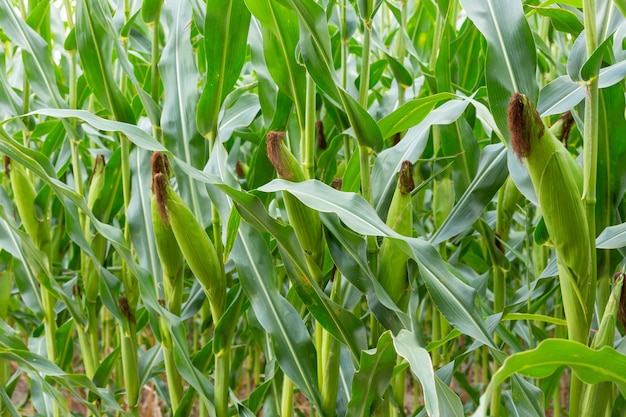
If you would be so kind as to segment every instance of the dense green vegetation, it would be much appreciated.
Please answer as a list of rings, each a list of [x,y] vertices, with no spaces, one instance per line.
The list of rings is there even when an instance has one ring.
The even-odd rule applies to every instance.
[[[620,416],[626,414],[626,348],[618,318],[626,319],[620,300],[624,274],[626,159],[626,3],[622,0],[258,0],[123,0],[0,0],[0,153],[5,159],[0,179],[0,416],[24,415],[321,416]]]

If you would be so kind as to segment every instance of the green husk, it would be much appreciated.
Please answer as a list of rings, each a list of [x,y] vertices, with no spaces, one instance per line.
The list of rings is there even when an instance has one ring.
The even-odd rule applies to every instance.
[[[582,173],[574,158],[550,130],[546,129],[533,104],[524,96],[517,93],[512,98],[509,105],[509,128],[512,134],[511,145],[519,158],[524,158],[533,184],[550,238],[556,250],[562,296],[570,335],[570,339],[586,344],[593,311],[593,287],[591,269],[591,247],[585,212],[581,198],[582,188]]]
[[[379,266],[378,275],[380,283],[394,301],[398,304],[405,293],[408,286],[407,268],[408,256],[394,245],[389,238],[384,237],[379,254]],[[411,193],[415,187],[413,177],[413,167],[411,161],[404,161],[401,166],[397,186],[390,205],[386,223],[393,230],[405,236],[411,236],[413,228],[413,208],[411,202]]]
[[[157,253],[161,262],[163,273],[163,280],[165,297],[168,309],[175,314],[179,314],[182,302],[183,280],[182,272],[183,260],[183,255],[175,237],[174,233],[170,224],[163,221],[163,216],[167,213],[159,214],[160,208],[155,191],[154,179],[153,181],[151,202],[152,220]],[[167,182],[169,182],[170,169],[167,157],[163,154],[156,152],[152,158],[152,175],[162,174]]]
[[[101,195],[105,182],[105,162],[103,154],[99,154],[96,158],[89,188],[87,200],[88,208],[92,210],[97,200]],[[97,299],[99,291],[99,274],[97,269],[93,267],[91,259],[84,254],[82,261],[84,266],[83,273],[85,296],[89,303],[95,303]],[[94,253],[103,263],[106,250],[106,239],[98,234],[93,234],[90,229],[90,223],[87,218],[85,225],[85,235],[90,241]]]
[[[163,223],[170,226],[177,243],[192,272],[198,280],[209,299],[214,320],[218,320],[224,310],[226,295],[226,280],[224,267],[213,244],[203,228],[181,198],[170,187],[165,173],[159,172],[153,176],[153,185],[158,207],[157,211]]]
[[[305,205],[299,200],[287,192],[283,192],[283,198],[288,217],[291,225],[294,229],[298,240],[309,257],[316,265],[320,266],[323,261],[323,237],[319,213]],[[301,167],[296,159],[286,146],[283,140],[284,136],[284,132],[269,132],[267,136],[267,153],[279,176],[283,179],[294,182],[301,182],[305,180],[305,177]]]
[[[14,163],[7,158],[5,160],[5,169],[8,169],[11,185],[13,191],[15,204],[25,230],[27,234],[31,236],[36,246],[47,254],[50,241],[50,226],[48,221],[36,201],[37,193],[31,179],[22,165]]]

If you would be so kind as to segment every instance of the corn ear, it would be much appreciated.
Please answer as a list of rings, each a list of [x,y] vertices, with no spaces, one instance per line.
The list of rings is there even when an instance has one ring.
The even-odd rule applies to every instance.
[[[45,243],[49,241],[49,230],[41,213],[37,214],[36,191],[32,182],[25,169],[22,165],[13,163],[9,158],[5,158],[5,168],[9,174],[10,181],[14,196],[14,201],[26,233],[31,236],[36,245],[39,249],[44,250]]]
[[[87,202],[90,210],[94,207],[96,201],[100,195],[104,186],[105,180],[105,169],[106,165],[104,155],[98,154],[96,157],[89,187]]]
[[[88,192],[87,200],[88,208],[92,210],[97,200],[101,195],[105,182],[105,160],[103,154],[98,154],[95,161]],[[92,267],[92,261],[84,254],[81,263],[86,266],[83,269],[83,276],[85,296],[90,303],[95,303],[99,292],[99,274],[96,268]],[[101,235],[97,234],[93,235],[90,229],[90,222],[88,218],[85,223],[85,236],[89,238],[93,253],[103,262],[106,250],[106,241]]]
[[[176,241],[191,270],[201,285],[210,302],[215,321],[219,319],[224,311],[226,294],[226,281],[224,267],[213,244],[203,228],[181,198],[171,189],[167,176],[162,172],[157,172],[153,177],[153,186],[157,204],[157,211],[163,223],[170,226]]]
[[[152,220],[156,246],[163,272],[163,278],[165,297],[169,310],[175,314],[179,314],[182,302],[183,280],[182,271],[183,259],[183,255],[177,242],[170,224],[163,221],[162,217],[159,213],[159,206],[155,192],[154,180],[153,179],[151,204]],[[152,158],[152,175],[162,174],[165,180],[169,182],[169,178],[170,172],[167,157],[163,154],[156,152]]]
[[[550,128],[551,133],[561,142],[566,146],[568,142],[570,133],[575,121],[570,111],[568,111],[561,116]]]
[[[496,223],[496,231],[501,239],[505,241],[508,239],[508,234],[509,234],[513,218],[517,208],[517,203],[521,195],[521,194],[510,176],[509,176],[505,182],[504,186],[498,194],[498,205]]]
[[[379,254],[379,266],[378,275],[380,283],[394,301],[398,304],[405,293],[408,286],[407,268],[408,256],[400,250],[387,238],[384,237]],[[415,187],[413,177],[413,167],[411,161],[404,161],[401,166],[396,189],[392,198],[386,222],[389,227],[398,233],[407,236],[411,236],[413,228],[413,209],[411,201],[411,193]]]
[[[591,280],[591,246],[585,213],[581,198],[582,188],[582,176],[581,169],[572,156],[550,130],[546,129],[535,107],[526,96],[516,93],[512,98],[509,105],[509,128],[512,134],[511,145],[519,158],[524,158],[532,181],[550,238],[556,250],[562,296],[571,339],[586,344],[593,307],[593,284]]]
[[[296,198],[287,192],[283,192],[283,198],[288,217],[291,224],[302,247],[311,259],[316,265],[320,266],[323,261],[323,237],[319,213],[305,205]],[[279,176],[283,179],[294,182],[301,182],[305,180],[305,177],[301,167],[296,159],[283,142],[284,133],[280,132],[270,132],[267,136],[267,153]]]

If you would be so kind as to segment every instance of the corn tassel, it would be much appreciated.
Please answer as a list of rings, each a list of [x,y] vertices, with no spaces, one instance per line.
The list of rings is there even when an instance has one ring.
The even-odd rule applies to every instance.
[[[224,266],[220,259],[214,246],[203,228],[181,198],[170,188],[168,178],[164,172],[157,172],[153,177],[153,187],[157,203],[157,211],[163,223],[170,226],[176,241],[191,270],[201,285],[210,302],[211,309],[215,321],[219,320],[224,310],[226,295],[226,280]]]
[[[509,128],[512,134],[512,147],[519,158],[525,158],[529,173],[534,186],[548,232],[556,250],[561,289],[570,339],[586,344],[588,339],[588,332],[593,312],[593,284],[591,280],[591,248],[586,218],[581,198],[582,178],[581,169],[572,156],[550,130],[546,129],[533,104],[524,96],[516,93],[512,98],[509,105]]]
[[[288,217],[291,224],[302,247],[310,258],[316,265],[320,266],[323,261],[323,237],[320,218],[318,213],[305,205],[289,193],[285,192],[283,198]],[[283,139],[285,134],[281,132],[270,132],[267,136],[267,153],[279,176],[283,179],[294,182],[301,182],[305,180],[303,171],[296,159],[285,145]]]
[[[397,248],[389,239],[384,237],[379,254],[379,266],[378,275],[380,283],[390,296],[394,302],[399,303],[405,293],[408,286],[407,269],[408,256]],[[404,161],[401,166],[397,186],[392,199],[387,218],[387,225],[396,232],[405,236],[411,236],[413,228],[413,208],[411,202],[411,193],[415,187],[413,178],[412,163],[408,161]]]

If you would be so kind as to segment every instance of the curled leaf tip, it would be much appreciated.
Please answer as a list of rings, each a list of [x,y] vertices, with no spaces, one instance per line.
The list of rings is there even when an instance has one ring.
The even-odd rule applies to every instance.
[[[530,102],[526,96],[516,92],[512,97],[509,103],[508,114],[508,124],[511,135],[511,143],[516,154],[520,159],[528,156],[531,150],[531,141],[532,137],[541,138],[544,132],[544,127],[539,115],[534,105]]]
[[[153,192],[156,198],[159,216],[165,224],[169,224],[169,218],[166,205],[167,199],[167,195],[168,179],[164,174],[159,172],[153,175]]]
[[[281,178],[289,180],[293,177],[293,173],[289,163],[288,157],[286,154],[288,151],[283,142],[285,134],[284,132],[272,131],[267,134],[267,154],[270,161],[275,168],[278,174]]]
[[[411,193],[415,189],[415,185],[413,175],[413,165],[409,160],[404,160],[401,165],[399,177],[398,182],[398,186],[401,192],[405,195]]]

